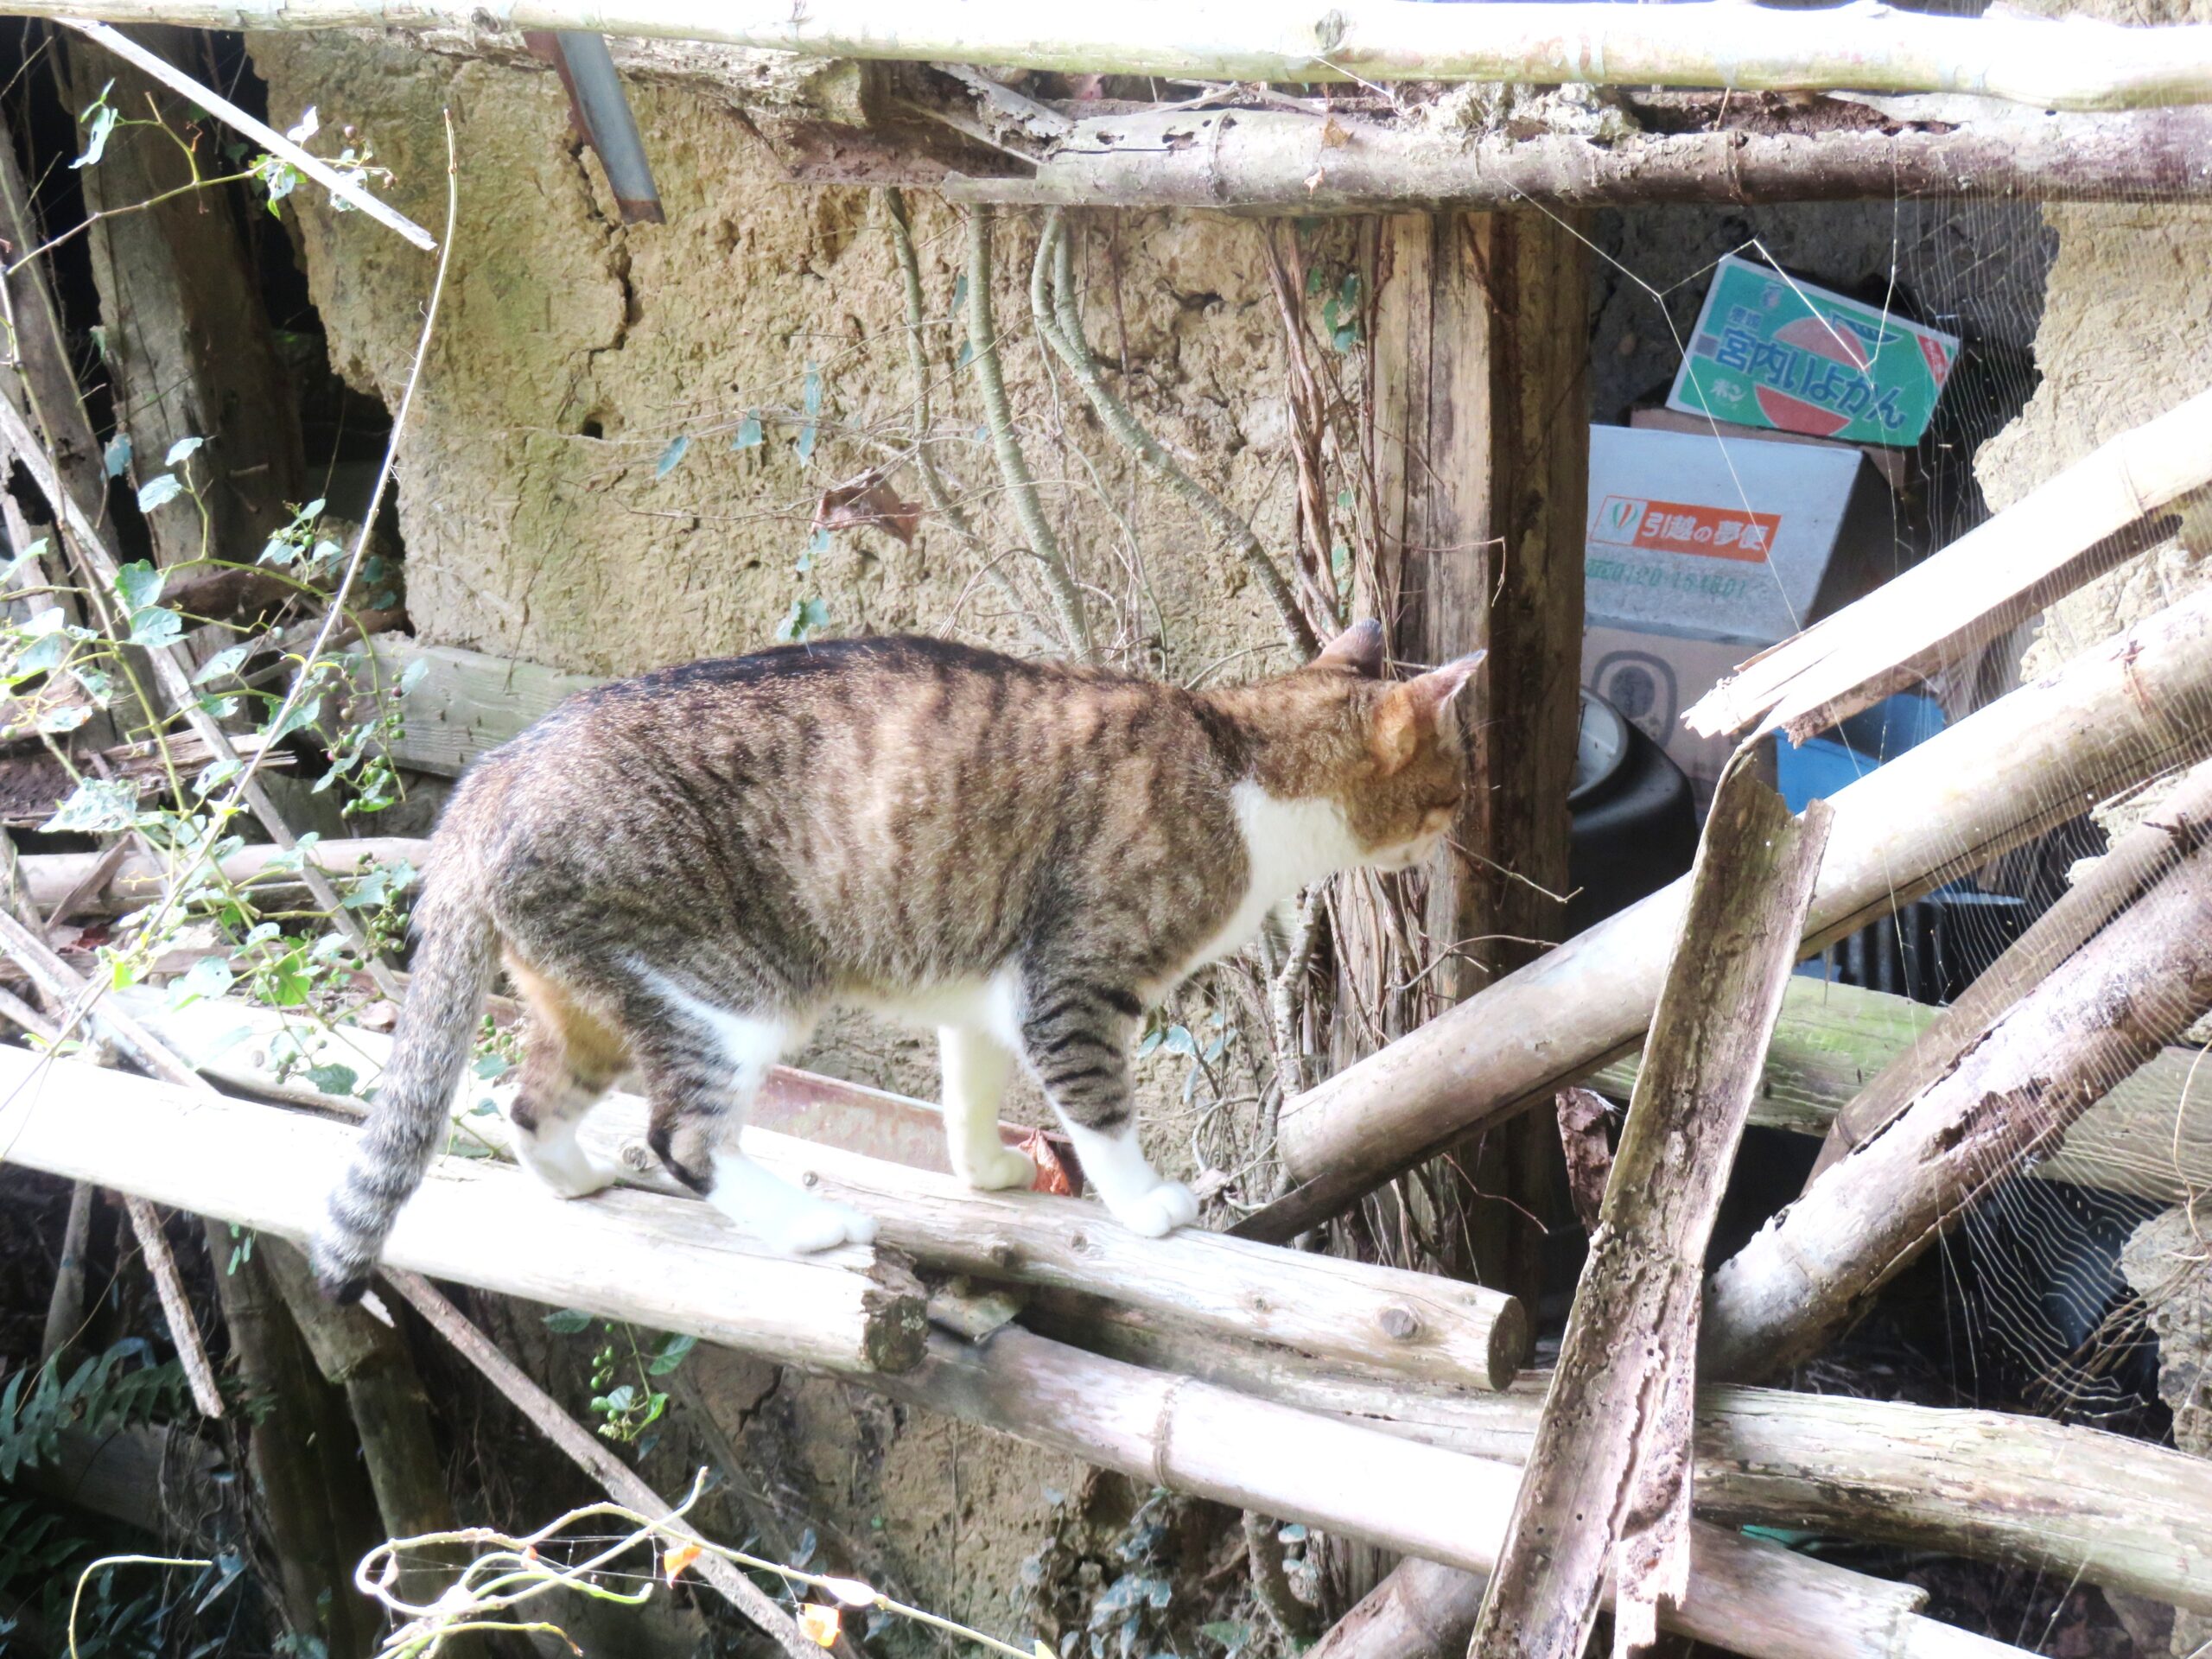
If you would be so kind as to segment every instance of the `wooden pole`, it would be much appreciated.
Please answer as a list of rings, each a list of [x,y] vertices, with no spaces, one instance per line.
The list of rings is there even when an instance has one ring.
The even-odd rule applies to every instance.
[[[1494,1565],[1518,1472],[1509,1465],[1416,1445],[1373,1430],[1234,1394],[1189,1378],[1144,1371],[1007,1326],[976,1346],[934,1334],[923,1364],[903,1376],[868,1380],[893,1398],[1007,1433],[1147,1482],[1308,1524],[1482,1574]],[[2018,1655],[2019,1650],[1920,1617],[1921,1592],[1838,1569],[1735,1533],[1694,1523],[1691,1586],[1669,1626],[1752,1659],[1902,1659],[1905,1656]]]
[[[1808,926],[1808,950],[1852,932],[1869,919],[2066,819],[2110,791],[2212,749],[2212,594],[2182,600],[2046,679],[2021,688],[1840,791],[1830,802],[1836,816]],[[1551,1097],[1555,1088],[1628,1049],[1647,1028],[1669,947],[1681,916],[1688,884],[1680,881],[1592,929],[1283,1108],[1277,1144],[1291,1174],[1303,1184],[1234,1230],[1245,1236],[1274,1239],[1297,1233],[1471,1127]]]
[[[2088,1105],[2212,1007],[2212,849],[2201,826],[2187,829],[2193,849],[2172,871],[2016,1007],[1882,1134],[1841,1160],[1714,1274],[1707,1291],[1701,1361],[1708,1376],[1764,1376],[1810,1357],[1864,1312],[1872,1297],[1969,1207],[2064,1131]]]
[[[2212,1461],[2112,1433],[2056,1423],[2045,1418],[1737,1386],[1705,1385],[1696,1397],[1693,1502],[1699,1516],[1722,1524],[1819,1529],[1842,1535],[2015,1565],[2063,1583],[2081,1580],[2191,1609],[2212,1611]],[[1042,1334],[1122,1360],[1478,1458],[1522,1464],[1534,1441],[1547,1383],[1542,1373],[1529,1373],[1505,1394],[1475,1394],[1328,1367],[1260,1344],[1225,1342],[1086,1300],[1077,1307],[1049,1296],[1033,1299],[1022,1319]],[[1454,1657],[1465,1651],[1480,1586],[1458,1618]]]
[[[1436,11],[1408,0],[1348,0],[1316,15],[1252,0],[1223,0],[1198,10],[1171,0],[1135,0],[1094,11],[1042,14],[1020,0],[814,0],[797,12],[784,0],[504,0],[496,17],[507,27],[695,40],[824,57],[1274,82],[1459,79],[1789,90],[1964,92],[2062,110],[2212,101],[2212,30],[2200,27],[2129,28],[2083,19],[1957,18],[1856,4],[1808,12],[1758,6],[1687,5],[1623,12],[1605,3],[1543,3]],[[22,15],[183,23],[215,29],[463,27],[474,13],[467,0],[12,0]]]
[[[297,858],[271,843],[245,847],[219,863],[223,880],[237,886],[253,884],[257,899],[290,900],[306,894],[305,883],[292,867],[298,862],[311,864],[327,878],[349,879],[373,867],[404,862],[422,868],[430,843],[426,840],[400,836],[321,841]],[[179,873],[143,849],[130,849],[112,863],[101,881],[79,895],[71,913],[80,916],[114,916],[156,902]],[[108,854],[30,854],[19,861],[26,889],[33,905],[49,914],[108,861]]]
[[[1653,1029],[1504,1544],[1474,1630],[1473,1650],[1490,1659],[1580,1659],[1594,1624],[1602,1585],[1615,1586],[1614,1652],[1626,1655],[1654,1642],[1659,1607],[1678,1602],[1688,1584],[1693,1375],[1706,1251],[1809,904],[1830,815],[1820,802],[1796,819],[1743,753],[1723,775],[1700,842],[1683,920],[1654,1016]]]
[[[1686,131],[1630,130],[1602,138],[1560,133],[1488,137],[1335,115],[1273,110],[1141,111],[1082,120],[1043,150],[1037,165],[997,176],[952,176],[943,188],[951,200],[1002,204],[1221,211],[1302,216],[1365,212],[1514,209],[1536,201],[1556,207],[1672,201],[1753,203],[1923,197],[2170,201],[2212,196],[2212,120],[2195,110],[2082,115],[1984,105],[1963,119],[1893,122],[1861,108],[1865,121],[1814,132],[1718,127]]]

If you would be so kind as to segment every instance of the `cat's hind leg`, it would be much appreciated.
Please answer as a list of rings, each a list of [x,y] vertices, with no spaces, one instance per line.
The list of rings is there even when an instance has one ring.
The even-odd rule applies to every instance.
[[[508,967],[528,1009],[518,1094],[509,1110],[517,1160],[560,1197],[575,1199],[596,1192],[619,1179],[620,1166],[592,1157],[577,1139],[582,1121],[611,1086],[626,1059],[626,1045],[607,1024],[585,1009],[560,985],[511,960]]]
[[[648,1142],[670,1172],[735,1224],[784,1254],[806,1254],[873,1239],[877,1227],[873,1218],[786,1182],[742,1154],[741,1138],[753,1102],[771,1069],[804,1034],[804,1022],[774,1012],[739,1013],[718,1008],[666,982],[653,985],[659,1007],[631,1024],[631,1041],[645,1072],[651,1113]]]
[[[943,1101],[950,1158],[955,1173],[971,1187],[984,1191],[1026,1189],[1033,1185],[1037,1168],[1027,1156],[1003,1143],[999,1134],[999,1109],[1014,1063],[1012,1053],[988,1033],[970,1028],[944,1026],[939,1032]]]
[[[1155,1238],[1197,1220],[1198,1205],[1187,1185],[1161,1178],[1146,1159],[1138,1139],[1128,1053],[1142,1002],[1132,992],[1081,976],[1032,978],[1024,987],[1020,1032],[1024,1058],[1063,1122],[1088,1182],[1116,1219],[1134,1231]]]

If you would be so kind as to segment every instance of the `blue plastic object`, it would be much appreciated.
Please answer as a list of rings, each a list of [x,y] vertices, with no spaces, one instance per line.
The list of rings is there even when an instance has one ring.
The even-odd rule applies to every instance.
[[[1780,790],[1790,811],[1801,811],[1809,800],[1831,796],[1883,763],[1935,735],[1945,725],[1942,707],[1933,699],[1916,693],[1898,693],[1842,721],[1833,736],[1811,739],[1797,747],[1783,741],[1777,744],[1777,768]]]

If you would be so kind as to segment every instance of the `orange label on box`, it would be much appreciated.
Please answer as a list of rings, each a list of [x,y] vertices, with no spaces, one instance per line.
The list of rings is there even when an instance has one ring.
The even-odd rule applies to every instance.
[[[1780,514],[1609,495],[1599,504],[1587,538],[1593,543],[1644,550],[1705,556],[1751,563],[1764,563],[1779,531]]]

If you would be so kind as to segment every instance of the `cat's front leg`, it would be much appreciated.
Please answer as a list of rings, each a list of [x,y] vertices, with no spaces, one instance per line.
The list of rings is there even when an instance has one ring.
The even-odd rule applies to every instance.
[[[987,1033],[949,1026],[939,1029],[942,1086],[950,1160],[955,1173],[971,1187],[986,1191],[1027,1189],[1033,1185],[1036,1171],[1031,1159],[1001,1141],[998,1114],[1014,1062],[1012,1053]]]
[[[1063,981],[1027,987],[1021,1033],[1025,1058],[1066,1130],[1087,1180],[1115,1217],[1132,1230],[1154,1238],[1197,1220],[1198,1204],[1186,1185],[1161,1178],[1144,1156],[1137,1136],[1128,1048],[1142,1002],[1133,994],[1116,987]]]

